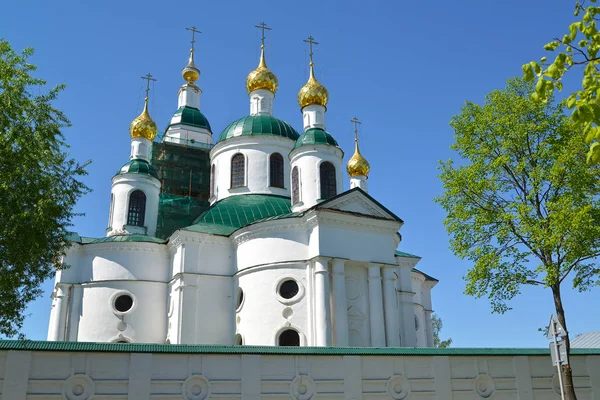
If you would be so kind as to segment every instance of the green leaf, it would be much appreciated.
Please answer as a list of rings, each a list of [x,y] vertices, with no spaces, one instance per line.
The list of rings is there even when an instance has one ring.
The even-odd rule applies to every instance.
[[[556,41],[554,41],[549,43],[544,46],[544,49],[548,51],[554,51],[559,45],[560,47],[560,42]]]
[[[577,100],[575,94],[571,94],[567,99],[567,103],[566,103],[568,108],[571,109],[575,106]]]
[[[534,80],[534,75],[533,70],[530,64],[524,64],[522,67],[522,68],[524,75],[524,80],[528,81],[530,82]]]
[[[535,72],[536,76],[540,76],[542,72],[542,68],[541,67],[537,62],[533,61],[532,61],[529,63],[534,72]]]
[[[572,40],[569,35],[564,34],[566,35],[563,36],[562,43],[565,45],[569,44]]]
[[[553,79],[557,79],[560,77],[560,73],[559,69],[556,64],[550,64],[547,69],[545,75]]]

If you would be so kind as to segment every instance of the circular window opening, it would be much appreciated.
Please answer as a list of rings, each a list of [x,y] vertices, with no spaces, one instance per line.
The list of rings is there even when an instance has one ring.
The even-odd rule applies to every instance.
[[[240,288],[238,288],[238,292],[236,302],[236,310],[239,310],[241,307],[243,303],[244,297],[244,293],[242,289]]]
[[[279,336],[278,343],[279,341],[279,346],[300,346],[300,339],[299,334],[296,330],[290,329],[283,331]]]
[[[132,308],[133,304],[133,299],[130,295],[124,294],[125,295],[120,295],[115,299],[114,306],[117,311],[122,312],[126,312],[130,310]]]
[[[294,280],[286,280],[280,285],[279,289],[279,293],[282,298],[287,299],[291,299],[295,297],[299,292],[299,288],[298,283]]]
[[[235,335],[234,341],[234,345],[239,346],[243,345],[243,341],[242,337],[239,333]]]

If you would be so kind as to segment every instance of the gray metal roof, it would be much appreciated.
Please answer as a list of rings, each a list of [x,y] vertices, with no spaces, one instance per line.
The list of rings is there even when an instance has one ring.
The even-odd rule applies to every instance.
[[[583,333],[577,336],[571,340],[571,348],[600,348],[600,331],[589,332]]]

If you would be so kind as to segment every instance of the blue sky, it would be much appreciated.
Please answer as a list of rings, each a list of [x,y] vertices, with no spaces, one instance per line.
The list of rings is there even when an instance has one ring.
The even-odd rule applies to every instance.
[[[536,329],[546,325],[554,308],[549,290],[528,288],[511,303],[515,309],[503,315],[492,314],[488,301],[465,296],[463,279],[470,263],[457,259],[448,248],[448,237],[442,224],[445,214],[431,199],[442,191],[437,172],[438,162],[454,156],[449,148],[454,138],[449,122],[466,100],[482,103],[485,93],[503,86],[508,77],[521,74],[521,64],[544,56],[542,46],[554,37],[563,35],[572,19],[574,1],[557,0],[537,2],[511,0],[401,1],[332,1],[310,2],[272,1],[222,1],[181,3],[150,1],[6,1],[1,8],[0,33],[17,50],[31,45],[37,51],[31,62],[39,66],[38,75],[53,85],[66,82],[67,88],[56,103],[72,119],[73,127],[65,131],[73,157],[81,161],[92,160],[86,182],[94,191],[79,202],[77,210],[87,215],[74,221],[74,229],[84,236],[103,236],[108,218],[111,176],[129,159],[129,124],[141,111],[144,84],[140,76],[150,72],[158,79],[151,94],[150,113],[162,129],[177,107],[177,89],[183,82],[179,72],[187,61],[190,37],[184,28],[195,24],[202,33],[197,40],[196,62],[203,73],[198,83],[203,91],[201,107],[217,135],[229,122],[248,114],[248,100],[244,85],[246,74],[257,66],[261,34],[253,26],[264,20],[272,29],[267,38],[267,62],[281,84],[275,100],[275,115],[301,130],[302,122],[295,95],[307,78],[307,48],[303,40],[311,34],[321,44],[315,49],[316,76],[330,91],[327,118],[328,127],[346,153],[345,161],[351,156],[353,133],[349,120],[356,115],[362,122],[361,151],[371,163],[370,193],[405,220],[400,249],[424,257],[417,267],[441,280],[433,294],[434,309],[444,322],[442,337],[453,337],[455,347],[547,347],[547,341]],[[600,304],[600,290],[582,294],[565,289],[564,300],[571,335],[600,328],[600,320],[587,311]],[[45,282],[45,296],[30,305],[24,331],[30,339],[46,339],[52,282]]]

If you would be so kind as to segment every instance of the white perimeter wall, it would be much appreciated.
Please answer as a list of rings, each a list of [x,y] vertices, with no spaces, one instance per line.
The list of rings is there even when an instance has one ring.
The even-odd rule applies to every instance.
[[[125,399],[135,400],[160,399],[179,399],[194,400],[214,398],[225,399],[351,399],[378,400],[382,399],[463,400],[489,399],[502,400],[555,400],[560,398],[556,392],[557,378],[549,356],[373,356],[339,355],[317,356],[309,355],[191,354],[109,353],[18,351],[0,351],[0,396],[3,400],[50,399],[86,400]],[[578,400],[598,399],[600,395],[600,355],[571,356]]]

